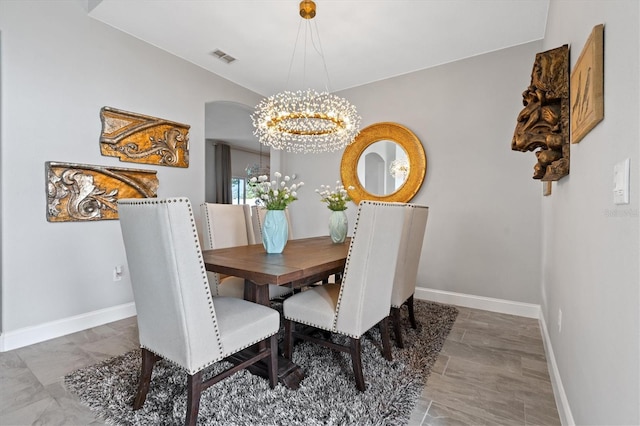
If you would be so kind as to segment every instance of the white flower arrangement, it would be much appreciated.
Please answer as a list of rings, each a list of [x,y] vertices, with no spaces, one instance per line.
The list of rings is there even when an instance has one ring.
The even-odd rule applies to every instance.
[[[297,199],[297,190],[304,185],[305,182],[293,183],[287,188],[287,183],[293,180],[290,176],[284,176],[279,172],[274,172],[276,180],[270,181],[268,176],[264,175],[253,177],[249,180],[249,185],[257,198],[257,203],[264,206],[267,210],[284,210],[290,204]]]
[[[315,190],[321,197],[321,201],[327,203],[328,208],[333,211],[342,211],[347,209],[347,202],[352,200],[351,199],[347,191],[340,181],[336,181],[335,189],[331,190],[330,186],[321,185],[320,188]],[[348,189],[354,189],[354,186],[349,186]]]

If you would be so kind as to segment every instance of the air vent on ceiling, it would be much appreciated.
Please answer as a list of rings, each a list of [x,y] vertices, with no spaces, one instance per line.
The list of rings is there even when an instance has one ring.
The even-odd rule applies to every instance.
[[[212,52],[212,55],[225,62],[229,64],[235,61],[236,59],[225,52],[221,50],[217,49],[216,50]]]

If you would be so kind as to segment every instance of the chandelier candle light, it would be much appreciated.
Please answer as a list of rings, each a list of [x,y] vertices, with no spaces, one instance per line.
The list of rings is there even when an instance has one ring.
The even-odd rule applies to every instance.
[[[254,133],[262,144],[280,150],[296,153],[314,153],[335,151],[343,148],[352,142],[359,132],[360,118],[357,114],[356,108],[345,99],[332,94],[327,91],[320,93],[312,89],[294,91],[284,91],[264,99],[256,106],[252,121],[255,128]],[[308,27],[307,33],[312,33],[310,21],[316,14],[315,1],[303,0],[300,4],[300,15]],[[328,72],[317,33],[320,54],[328,83]]]

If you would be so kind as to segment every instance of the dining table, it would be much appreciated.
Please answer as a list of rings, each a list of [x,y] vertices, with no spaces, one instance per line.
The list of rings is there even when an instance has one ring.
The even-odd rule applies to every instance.
[[[225,275],[240,277],[245,280],[244,299],[269,306],[269,284],[289,287],[295,290],[322,281],[326,282],[329,277],[343,272],[349,250],[350,238],[341,243],[334,243],[329,236],[322,236],[289,240],[281,253],[267,253],[262,244],[256,244],[209,250],[203,250],[203,259],[207,270]],[[278,377],[279,382],[292,389],[298,388],[300,382],[305,376],[300,367],[279,354]],[[256,374],[267,377],[267,368],[265,363],[258,363],[248,369]],[[237,356],[231,357],[230,362],[243,362],[250,354],[241,352]]]

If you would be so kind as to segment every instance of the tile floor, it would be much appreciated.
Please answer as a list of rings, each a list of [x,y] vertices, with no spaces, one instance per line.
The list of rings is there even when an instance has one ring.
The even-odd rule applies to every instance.
[[[412,414],[409,425],[561,425],[549,376],[540,328],[537,320],[515,316],[459,307],[459,314]]]
[[[409,425],[560,425],[559,419],[548,374],[541,335],[537,320],[460,307],[460,313],[410,419]],[[66,392],[62,383],[64,375],[78,368],[90,365],[137,347],[137,330],[134,317],[0,354],[0,425],[104,425],[87,408],[78,403],[74,396]]]

